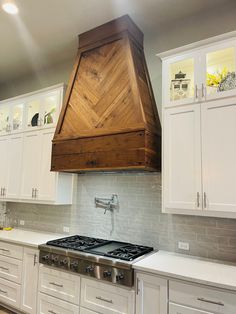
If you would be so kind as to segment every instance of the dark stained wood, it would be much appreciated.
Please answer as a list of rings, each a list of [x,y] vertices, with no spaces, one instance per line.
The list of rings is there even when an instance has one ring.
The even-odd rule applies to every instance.
[[[135,169],[152,171],[160,170],[161,160],[161,127],[147,69],[142,46],[142,33],[126,15],[118,20],[112,21],[86,33],[81,35],[82,41],[77,60],[72,73],[65,100],[60,116],[53,141],[52,156],[52,171],[76,172],[98,170],[128,170]]]
[[[126,15],[116,19],[108,22],[95,28],[84,33],[79,35],[79,46],[80,48],[113,36],[113,35],[126,31],[130,33],[133,36],[140,46],[143,46],[143,33],[131,19],[128,15]]]

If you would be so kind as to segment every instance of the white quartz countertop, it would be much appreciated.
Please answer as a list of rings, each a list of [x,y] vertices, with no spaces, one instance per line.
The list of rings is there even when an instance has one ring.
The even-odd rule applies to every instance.
[[[236,266],[219,263],[215,261],[211,261],[179,254],[162,251],[152,254],[137,262],[133,264],[134,269],[155,274],[184,280],[193,282],[236,291]]]
[[[38,247],[38,245],[46,243],[48,241],[63,237],[65,237],[65,235],[60,234],[48,233],[32,231],[16,229],[14,229],[10,231],[4,231],[0,230],[0,241],[10,242],[12,243],[29,246],[34,247]]]

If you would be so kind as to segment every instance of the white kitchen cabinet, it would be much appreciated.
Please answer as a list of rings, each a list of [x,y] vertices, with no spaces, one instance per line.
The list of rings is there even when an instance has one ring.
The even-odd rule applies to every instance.
[[[164,190],[165,208],[197,210],[201,210],[201,192],[202,188],[201,183],[201,145],[200,122],[200,107],[197,103],[196,105],[189,105],[184,107],[167,109],[164,113],[164,156],[163,160],[164,166]]]
[[[97,313],[110,314],[134,314],[134,291],[118,287],[119,286],[114,286],[110,284],[103,283],[98,281],[85,278],[81,278],[81,306]]]
[[[1,175],[0,182],[0,198],[5,199],[15,199],[19,198],[20,186],[21,171],[22,145],[22,134],[14,134],[16,135],[6,136],[0,137],[0,149],[1,153],[0,160],[0,171]]]
[[[208,312],[197,309],[192,308],[176,304],[170,303],[169,306],[169,314],[215,314],[212,312]]]
[[[163,66],[163,103],[164,107],[169,107],[178,106],[205,101],[234,96],[236,95],[236,79],[235,75],[236,69],[236,37],[235,38],[216,40],[211,39],[190,45],[159,54],[162,60]]]
[[[235,163],[236,159],[236,143],[235,139],[236,133],[236,98],[230,98],[202,104],[202,143],[203,177],[203,210],[227,212],[232,212],[236,213],[236,195],[235,191],[236,173],[236,167]]]
[[[137,287],[136,290],[136,314],[168,314],[168,289],[167,280],[150,274],[151,275],[141,273],[137,273],[136,276]]]
[[[79,310],[79,306],[74,305],[72,304],[58,299],[41,293],[39,293],[38,302],[38,309],[37,313],[40,314],[49,314],[47,313],[56,314],[82,314],[83,312]]]
[[[24,133],[22,164],[22,177],[21,192],[20,199],[36,203],[63,204],[68,204],[72,203],[73,175],[54,172],[50,172],[51,164],[51,158],[52,140],[54,133],[54,128],[51,129],[39,130]]]
[[[23,145],[23,138],[22,134],[16,134],[8,137],[7,154],[7,184],[5,194],[6,199],[10,199],[14,200],[19,199],[20,195],[21,172],[22,155]]]
[[[37,309],[37,298],[38,278],[39,266],[38,262],[39,258],[39,251],[36,249],[28,248],[24,248],[23,263],[22,285],[21,294],[21,301],[20,306],[21,310],[27,313],[31,314],[35,314]]]
[[[42,147],[41,142],[42,139],[40,131],[36,131],[34,132],[28,132],[24,134],[23,144],[22,169],[21,193],[20,199],[28,200],[37,199],[38,193],[38,183],[40,172],[41,158],[42,154],[41,147]],[[44,152],[47,154],[49,152]]]
[[[100,314],[97,312],[91,311],[82,307],[80,307],[80,314]]]
[[[163,166],[164,170],[163,181],[164,186],[163,191],[163,211],[172,213],[205,215],[236,218],[236,197],[235,193],[236,169],[235,165],[236,155],[236,145],[235,141],[236,127],[236,97],[221,99],[194,105],[190,105],[165,109],[163,115],[164,128],[163,143],[164,148],[163,157]]]
[[[6,136],[2,136],[4,137],[0,137],[0,175],[0,199],[4,199],[6,196],[7,177],[8,171],[8,164],[7,155],[8,137]]]

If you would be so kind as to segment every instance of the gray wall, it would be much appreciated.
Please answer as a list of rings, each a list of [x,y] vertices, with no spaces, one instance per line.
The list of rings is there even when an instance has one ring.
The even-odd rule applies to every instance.
[[[26,228],[57,232],[62,232],[64,226],[69,226],[72,233],[78,233],[141,243],[172,251],[177,251],[177,241],[187,241],[191,244],[189,254],[232,261],[236,261],[236,220],[161,214],[161,174],[117,174],[101,175],[93,175],[78,175],[78,182],[74,198],[75,200],[73,206],[51,206],[9,203],[8,207],[12,219],[17,225],[20,219],[24,219]],[[197,17],[193,17],[177,22],[168,29],[160,29],[150,36],[146,35],[145,48],[148,65],[159,111],[161,107],[161,65],[155,53],[236,29],[235,11],[228,8],[215,12],[206,12]],[[57,83],[62,81],[67,82],[73,61],[69,60],[58,66],[54,66],[36,76],[32,75],[6,84],[0,88],[0,95],[2,99]],[[110,196],[112,193],[118,193],[120,201],[120,210],[112,215],[108,214],[104,215],[102,209],[94,209],[94,196]]]

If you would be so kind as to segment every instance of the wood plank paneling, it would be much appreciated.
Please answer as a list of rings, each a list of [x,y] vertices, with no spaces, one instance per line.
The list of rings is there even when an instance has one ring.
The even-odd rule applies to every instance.
[[[127,15],[121,18],[103,25],[95,29],[80,35],[79,57],[73,71],[66,98],[53,141],[52,158],[52,170],[59,171],[71,171],[76,172],[94,169],[122,169],[136,167],[142,167],[147,170],[160,169],[160,156],[161,146],[160,141],[161,129],[145,61],[142,44],[143,34]]]

